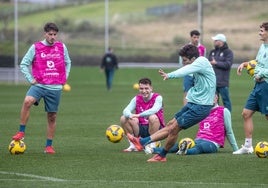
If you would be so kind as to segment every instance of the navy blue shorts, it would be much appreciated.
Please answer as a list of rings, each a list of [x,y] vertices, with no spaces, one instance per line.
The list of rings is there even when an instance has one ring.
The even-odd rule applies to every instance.
[[[244,108],[250,110],[254,111],[258,111],[262,114],[268,115],[268,102],[267,98],[268,94],[268,82],[267,84],[264,80],[263,82],[257,82],[254,87],[254,88],[250,94],[248,98]]]
[[[143,138],[146,137],[150,136],[149,131],[149,125],[141,125],[140,123],[139,128],[139,136]]]
[[[29,88],[29,89],[26,95],[34,97],[36,100],[35,106],[36,104],[37,106],[42,98],[43,98],[45,106],[45,111],[48,112],[56,112],[58,111],[59,101],[60,103],[61,94],[62,90],[51,90],[40,87],[33,85]]]
[[[196,124],[197,124],[208,116],[210,112],[213,105],[200,105],[192,103],[187,103],[180,111],[176,113],[174,117],[177,121],[179,125],[180,128],[185,129],[186,129]]]
[[[145,125],[139,124],[139,136],[143,138],[146,137],[150,136],[149,131],[149,125]],[[159,129],[163,128],[161,127],[161,125]]]

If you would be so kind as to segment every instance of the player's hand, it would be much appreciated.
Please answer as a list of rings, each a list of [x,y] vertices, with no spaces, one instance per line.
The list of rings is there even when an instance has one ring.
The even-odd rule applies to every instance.
[[[129,118],[131,119],[135,118],[139,118],[141,116],[138,114],[131,114]]]
[[[159,73],[163,78],[163,80],[167,80],[168,78],[167,74],[161,69],[159,69],[158,73],[159,71]]]
[[[212,61],[210,61],[211,65],[216,65],[217,63],[214,57],[212,57]]]
[[[244,62],[240,64],[237,69],[237,75],[239,75],[239,77],[242,73],[243,68],[246,67],[248,62]]]
[[[254,75],[254,78],[256,82],[261,82],[265,80],[257,75]]]
[[[33,85],[37,84],[37,82],[34,78],[31,83]]]

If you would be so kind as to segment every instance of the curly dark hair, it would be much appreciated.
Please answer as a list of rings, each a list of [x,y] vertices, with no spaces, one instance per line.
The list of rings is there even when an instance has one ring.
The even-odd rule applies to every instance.
[[[179,55],[183,57],[187,57],[188,59],[197,58],[199,57],[199,52],[197,47],[191,44],[188,44],[184,46],[180,49],[179,54]]]

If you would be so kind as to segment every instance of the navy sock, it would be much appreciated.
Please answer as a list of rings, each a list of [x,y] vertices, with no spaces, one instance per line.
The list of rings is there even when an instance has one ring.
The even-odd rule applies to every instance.
[[[51,139],[47,139],[46,144],[46,146],[52,146],[52,140]]]
[[[25,132],[26,125],[20,125],[19,128],[20,133],[21,132]]]
[[[151,141],[150,135],[149,137],[141,138],[140,137],[140,142],[143,146],[149,144]]]
[[[169,151],[169,153],[175,153],[179,150],[178,143],[179,142],[175,143]]]
[[[154,148],[153,149],[153,153],[156,154],[160,154],[163,148],[161,147],[156,147]]]
[[[159,154],[161,157],[166,157],[166,154],[169,152],[167,151],[163,148]]]

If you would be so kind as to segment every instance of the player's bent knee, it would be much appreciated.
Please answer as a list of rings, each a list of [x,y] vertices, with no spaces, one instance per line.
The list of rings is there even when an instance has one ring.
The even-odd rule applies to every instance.
[[[249,110],[243,110],[242,113],[242,117],[245,119],[251,118],[254,112]]]
[[[148,118],[148,121],[152,123],[157,122],[159,122],[159,118],[154,114],[152,116],[151,114]]]

